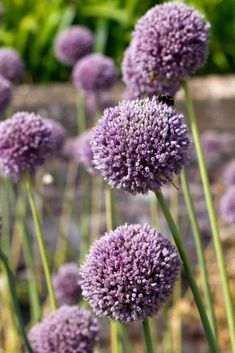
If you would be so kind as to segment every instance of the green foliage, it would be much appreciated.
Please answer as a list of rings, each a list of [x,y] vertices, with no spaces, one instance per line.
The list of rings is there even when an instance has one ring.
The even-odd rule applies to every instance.
[[[65,80],[70,76],[70,70],[59,64],[54,57],[53,50],[53,41],[58,32],[74,23],[85,25],[92,29],[96,36],[96,51],[104,51],[115,59],[116,63],[120,66],[123,52],[128,45],[135,22],[150,8],[161,1],[149,0],[140,1],[136,0],[6,0],[2,0],[5,11],[3,22],[0,28],[0,45],[12,46],[19,50],[26,63],[28,72],[27,77],[28,81],[44,82]],[[204,74],[213,73],[227,73],[235,71],[235,62],[234,58],[235,48],[235,0],[185,0],[185,2],[197,8],[204,13],[212,25],[210,48],[210,53],[207,65],[200,71]]]

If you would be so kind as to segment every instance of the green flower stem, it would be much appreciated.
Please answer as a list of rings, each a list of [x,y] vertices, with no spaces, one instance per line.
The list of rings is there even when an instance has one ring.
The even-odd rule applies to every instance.
[[[53,286],[49,266],[45,243],[44,241],[42,227],[38,212],[35,201],[33,192],[32,187],[31,177],[29,173],[25,173],[25,183],[28,194],[29,201],[34,221],[36,230],[36,234],[40,252],[46,281],[49,295],[50,302],[52,310],[54,310],[57,308],[57,304]]]
[[[9,289],[12,305],[13,307],[16,320],[17,327],[20,335],[24,344],[25,348],[28,353],[33,353],[33,351],[28,340],[24,327],[24,324],[22,315],[18,301],[14,281],[14,277],[8,264],[8,262],[7,257],[3,254],[1,250],[0,251],[0,260],[5,269],[8,281]]]
[[[210,324],[206,313],[196,281],[193,272],[190,262],[187,256],[181,236],[168,208],[167,204],[162,193],[159,191],[155,193],[157,198],[159,202],[172,235],[180,256],[183,263],[184,269],[187,275],[192,292],[199,312],[204,329],[207,338],[211,353],[219,353],[217,346]]]
[[[8,198],[9,190],[9,185],[7,180],[3,178],[0,178],[0,183],[1,183],[0,187],[0,191],[1,211],[3,216],[4,222],[2,231],[1,242],[1,248],[3,249],[4,253],[9,254],[10,248],[10,233],[9,216],[10,218],[9,211],[9,196]]]
[[[149,196],[150,214],[151,226],[154,227],[160,231],[161,227],[160,226],[160,220],[159,216],[158,203],[157,204],[156,199],[154,193],[153,196],[151,191],[151,194]]]
[[[113,220],[112,201],[112,195],[111,190],[107,184],[106,186],[105,192],[106,212],[106,223],[107,231],[111,231],[113,227]],[[110,321],[111,339],[111,343],[112,353],[118,353],[120,352],[119,345],[119,336],[118,323],[112,320]]]
[[[30,299],[31,315],[32,323],[34,324],[38,322],[41,316],[40,298],[38,293],[37,284],[34,267],[33,257],[32,252],[32,248],[30,244],[29,233],[28,235],[26,227],[24,223],[24,219],[26,214],[26,203],[24,198],[19,194],[16,206],[16,214],[18,226],[19,230],[21,234],[24,257],[29,277],[28,279],[29,293]]]
[[[216,319],[213,304],[213,299],[210,286],[209,279],[208,271],[205,257],[204,252],[200,230],[197,218],[189,185],[188,180],[187,172],[184,168],[181,174],[181,182],[185,200],[186,205],[189,217],[196,246],[197,253],[200,272],[203,284],[205,297],[206,299],[208,314],[215,338],[217,338],[217,330]]]
[[[112,207],[113,209],[112,200],[112,194],[111,190],[108,185],[106,185],[105,194],[106,212],[106,223],[107,231],[111,231],[113,227],[113,214]]]
[[[95,44],[95,51],[102,54],[105,53],[107,43],[109,28],[109,24],[107,19],[100,18],[99,20],[98,18],[97,24],[95,36],[96,37]]]
[[[81,92],[77,91],[77,99],[76,103],[77,117],[77,130],[78,134],[79,134],[83,133],[86,129],[86,113],[85,98],[82,94]]]
[[[145,343],[146,353],[154,353],[153,348],[151,336],[151,333],[148,319],[144,319],[146,320],[143,320],[143,327]]]
[[[192,101],[187,81],[184,81],[185,100],[186,102],[189,118],[191,128],[195,146],[198,160],[201,177],[207,206],[207,208],[211,226],[213,241],[215,249],[220,273],[221,277],[224,297],[228,324],[232,348],[232,352],[235,353],[235,316],[232,299],[231,292],[229,286],[229,282],[223,250],[219,231],[219,227],[217,217],[210,187],[210,184],[208,175],[203,151],[200,139],[199,129],[197,123]]]

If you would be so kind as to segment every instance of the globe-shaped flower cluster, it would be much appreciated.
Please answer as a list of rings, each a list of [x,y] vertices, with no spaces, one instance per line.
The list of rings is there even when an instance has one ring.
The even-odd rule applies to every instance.
[[[59,34],[55,41],[54,47],[55,55],[59,61],[66,65],[71,66],[75,65],[77,61],[87,54],[91,53],[94,43],[93,36],[90,30],[84,27],[80,26],[74,25]]]
[[[142,320],[158,312],[159,310],[172,293],[174,286],[181,264],[175,248],[168,239],[163,236],[154,229],[151,229],[147,226],[142,227],[139,225],[124,225],[109,233],[100,238],[91,248],[90,252],[84,264],[81,269],[81,280],[82,294],[88,301],[95,313],[99,316],[106,316],[112,319],[125,322],[137,320]]]
[[[28,336],[34,353],[92,353],[96,343],[98,331],[98,327],[97,320],[93,317],[89,311],[83,310],[75,306],[70,306],[64,305],[51,314],[41,322],[31,329]]]
[[[187,152],[189,145],[189,140],[187,136],[187,128],[183,121],[183,116],[177,113],[174,107],[158,101],[156,97],[121,102],[115,107],[109,108],[105,110],[102,118],[97,124],[92,142],[93,158],[95,166],[111,186],[134,194],[139,193],[145,193],[150,190],[155,191],[160,189],[163,185],[172,180],[174,174],[178,174],[181,170],[187,159]]]
[[[81,289],[78,283],[80,278],[79,268],[76,263],[66,263],[60,267],[57,273],[53,277],[53,284],[55,291],[57,302],[61,305],[67,304],[69,305],[76,304],[80,300],[81,296]]]
[[[109,89],[116,81],[118,76],[117,77],[117,72],[113,61],[109,58],[100,54],[90,54],[85,57],[78,62],[74,68],[73,73],[73,79],[74,85],[86,93],[95,93],[100,91]]]
[[[235,223],[235,186],[231,186],[226,192],[221,199],[220,206],[220,211],[223,218],[229,223]]]
[[[53,130],[50,125],[39,116],[33,113],[19,112],[14,115],[11,119],[8,119],[0,123],[0,173],[5,176],[17,181],[22,178],[25,172],[34,173],[45,161],[49,157],[55,152],[56,145],[53,133]]]
[[[155,6],[146,13],[137,23],[132,38],[131,44],[124,57],[123,66],[123,73],[125,84],[134,91],[135,95],[168,94],[174,94],[180,86],[181,81],[190,76],[200,67],[205,63],[208,53],[209,24],[205,20],[205,18],[194,9],[182,3],[173,2]]]
[[[2,47],[1,49],[0,47],[0,74],[8,80],[13,83],[17,83],[22,77],[24,73],[24,64],[22,60],[19,55],[14,49],[6,47]]]
[[[84,165],[84,166],[90,174],[95,174],[96,170],[94,168],[93,158],[93,154],[91,146],[91,142],[94,136],[94,131],[95,130],[91,129],[87,131],[86,131],[76,138],[70,139],[67,142],[65,146],[64,152],[66,156],[72,159],[77,163],[79,164],[80,163]]]

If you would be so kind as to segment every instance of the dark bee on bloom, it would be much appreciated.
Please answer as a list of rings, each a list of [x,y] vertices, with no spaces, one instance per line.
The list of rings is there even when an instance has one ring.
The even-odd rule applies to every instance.
[[[157,98],[157,99],[159,102],[167,104],[169,106],[174,106],[174,101],[173,97],[169,95],[165,95],[161,94],[162,95],[158,95]]]

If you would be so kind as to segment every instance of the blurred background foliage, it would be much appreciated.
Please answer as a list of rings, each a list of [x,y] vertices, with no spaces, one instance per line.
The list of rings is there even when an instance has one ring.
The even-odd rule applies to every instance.
[[[129,42],[131,33],[137,19],[153,6],[163,1],[149,0],[1,0],[4,10],[4,15],[0,27],[0,46],[11,46],[17,49],[21,54],[26,63],[27,70],[26,81],[31,82],[40,82],[63,81],[69,78],[71,70],[60,65],[53,56],[53,42],[56,35],[62,30],[74,23],[85,25],[94,31],[96,38],[96,51],[102,51],[113,58],[119,67],[123,53]],[[210,74],[214,73],[221,74],[235,72],[235,0],[185,0],[186,3],[192,5],[205,14],[212,27],[211,32],[210,53],[207,64],[198,74]]]

